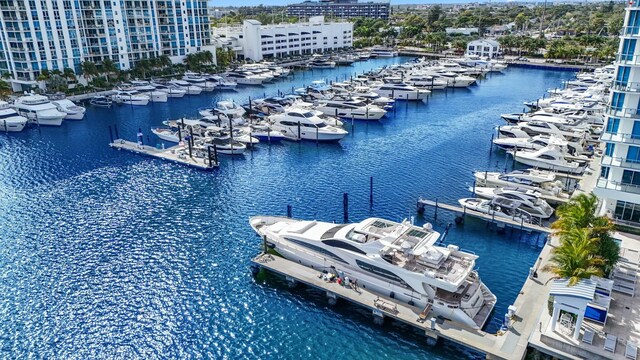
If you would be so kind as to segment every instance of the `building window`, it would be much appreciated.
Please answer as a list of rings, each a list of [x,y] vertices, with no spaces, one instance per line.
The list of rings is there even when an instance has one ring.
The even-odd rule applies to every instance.
[[[608,133],[613,134],[617,134],[618,129],[620,120],[619,118],[609,118],[607,122],[606,129],[605,131]]]
[[[600,177],[606,179],[608,178],[610,168],[606,166],[602,166],[601,168],[601,172]]]
[[[613,154],[615,148],[615,144],[613,143],[606,143],[605,151],[605,155],[610,157],[614,155]]]
[[[632,222],[636,222],[636,223],[640,222],[640,204],[636,204],[629,202],[622,201],[618,200],[616,204],[615,213],[615,218],[619,220],[627,221]]]
[[[624,169],[623,174],[621,181],[622,184],[628,184],[640,186],[640,172],[636,171],[629,170],[625,170]]]
[[[623,107],[625,96],[625,94],[623,93],[614,92],[612,97],[611,106],[613,109],[617,110],[621,110]]]
[[[626,159],[627,162],[640,163],[640,147],[634,146],[629,146]]]

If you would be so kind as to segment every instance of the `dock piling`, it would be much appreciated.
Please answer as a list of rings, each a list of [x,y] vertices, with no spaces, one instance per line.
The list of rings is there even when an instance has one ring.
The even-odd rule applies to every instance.
[[[287,216],[288,218],[292,218],[292,205],[288,204],[287,207]]]
[[[370,208],[373,207],[374,198],[373,195],[373,176],[370,176],[369,189],[369,198]]]
[[[348,193],[344,192],[346,193],[343,193],[343,215],[344,223],[348,223],[349,222],[348,209]]]
[[[114,124],[114,130],[116,139],[120,139],[118,132],[117,124]]]
[[[112,130],[111,126],[108,126],[110,139],[111,143],[113,143],[114,142]],[[6,124],[6,119],[5,122],[5,129],[8,131]]]

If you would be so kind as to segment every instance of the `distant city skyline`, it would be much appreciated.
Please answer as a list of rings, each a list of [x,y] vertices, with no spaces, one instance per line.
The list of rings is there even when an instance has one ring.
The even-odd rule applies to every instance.
[[[289,4],[301,2],[305,0],[272,0],[268,1],[262,0],[246,0],[239,4],[238,1],[230,0],[216,0],[212,1],[209,1],[209,6],[214,7],[227,7],[231,6],[235,7],[246,6],[256,6],[260,5],[271,6],[285,6]],[[491,1],[454,0],[392,0],[389,2],[393,5],[400,5],[431,4],[453,4],[476,3],[487,3]],[[492,1],[496,3],[517,2],[523,2],[532,3],[536,2],[543,3],[545,0],[531,1],[509,1],[501,0],[499,1]],[[549,0],[549,2],[580,2],[583,0]],[[359,2],[380,2],[386,0],[359,0]]]

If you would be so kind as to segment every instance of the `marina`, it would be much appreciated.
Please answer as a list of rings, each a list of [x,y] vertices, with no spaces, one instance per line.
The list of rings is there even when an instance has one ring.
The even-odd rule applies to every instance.
[[[3,228],[3,238],[48,239],[65,233],[68,247],[88,246],[91,254],[107,245],[112,256],[124,256],[133,266],[121,270],[139,280],[131,280],[141,286],[152,278],[166,285],[170,278],[183,277],[182,283],[196,292],[186,296],[182,289],[171,295],[180,306],[190,307],[193,319],[182,319],[187,329],[203,333],[195,345],[176,340],[175,347],[154,348],[166,355],[199,351],[212,342],[233,344],[234,350],[215,347],[214,353],[242,356],[253,353],[265,357],[276,349],[292,354],[321,354],[317,358],[330,358],[320,350],[329,343],[340,348],[344,357],[384,352],[395,358],[475,358],[492,347],[499,358],[520,340],[497,345],[487,343],[500,328],[508,306],[519,300],[517,283],[523,281],[545,243],[537,234],[522,233],[515,240],[491,231],[472,219],[460,227],[452,226],[447,240],[478,253],[478,268],[483,280],[499,299],[476,348],[472,350],[454,344],[463,341],[455,327],[437,328],[443,341],[436,348],[426,345],[423,331],[419,336],[395,330],[396,324],[375,328],[360,318],[370,318],[373,308],[365,313],[350,307],[326,311],[316,308],[327,296],[298,293],[282,293],[278,280],[253,280],[246,272],[260,245],[254,234],[246,230],[246,214],[283,213],[287,203],[298,218],[342,219],[342,192],[351,194],[349,217],[359,220],[374,215],[394,219],[414,216],[416,199],[421,194],[450,204],[467,195],[473,169],[501,170],[513,164],[499,149],[491,156],[469,156],[479,148],[488,149],[492,128],[502,123],[498,115],[518,109],[522,101],[531,100],[569,77],[568,73],[511,69],[502,74],[491,74],[470,88],[431,94],[427,102],[401,102],[382,121],[343,121],[348,134],[339,143],[293,142],[261,144],[241,157],[220,157],[220,167],[214,172],[198,172],[109,149],[107,126],[117,124],[121,137],[134,140],[141,128],[145,144],[156,150],[162,142],[154,139],[148,129],[162,125],[163,121],[196,115],[196,110],[230,98],[241,104],[284,89],[299,88],[322,78],[327,82],[348,79],[351,74],[407,60],[403,58],[384,58],[331,69],[299,72],[286,81],[229,93],[211,93],[172,99],[144,106],[88,107],[85,121],[66,124],[58,128],[33,129],[2,138],[4,151],[26,150],[16,161],[26,171],[33,171],[36,177],[13,177],[0,188],[2,194],[17,194],[1,200],[9,211],[2,215],[5,222],[24,214],[22,189],[35,186],[37,194],[50,192],[50,184],[65,185],[52,195],[50,210],[67,213],[66,218],[83,223],[125,200],[130,204],[124,212],[107,214],[103,222],[80,227],[50,229],[28,214],[29,228]],[[65,273],[82,271],[82,259],[69,252],[61,253],[45,243],[42,248],[66,259]],[[187,267],[177,272],[166,260],[166,245],[181,253],[201,255],[173,260]],[[104,309],[128,320],[135,305],[127,300],[117,312],[110,306]],[[253,350],[232,339],[240,331],[257,342]],[[146,309],[165,320],[173,318],[160,303]],[[75,201],[95,201],[99,198],[105,205],[87,209],[74,206]],[[138,320],[127,321],[121,336],[137,338],[133,329]],[[90,233],[100,233],[99,225],[108,229],[110,241],[104,244]],[[62,353],[84,352],[63,337]],[[442,230],[454,218],[443,213],[433,225]],[[111,254],[91,262],[110,269],[114,266]],[[150,251],[160,262],[138,263],[135,258]],[[174,290],[143,288],[152,297],[164,296]],[[364,331],[368,334],[366,349],[352,345]],[[469,101],[484,105],[473,113],[450,110],[468,108]],[[274,334],[287,332],[296,334],[273,345]],[[301,325],[310,320],[327,330],[318,332]],[[100,291],[119,293],[117,282],[101,287]],[[17,242],[5,250],[28,256]],[[373,177],[373,203],[369,205],[368,178]],[[125,236],[133,230],[149,234],[142,239]],[[46,333],[29,333],[34,342],[43,340]],[[286,179],[296,178],[300,185],[292,190]],[[152,347],[137,342],[136,351],[149,351]],[[525,81],[533,86],[521,90],[515,84]],[[61,279],[64,273],[54,270],[51,279]],[[50,220],[44,209],[30,209]],[[442,182],[443,173],[455,180],[451,183]],[[75,335],[81,341],[92,341],[88,335]],[[108,325],[107,319],[102,317],[95,326]],[[270,327],[269,333],[248,330]],[[502,90],[508,87],[518,90],[508,95]],[[62,164],[68,167],[63,173],[55,170]],[[163,325],[163,329],[174,335],[176,330]],[[242,316],[221,315],[229,310]],[[102,295],[88,294],[88,302]],[[53,322],[44,331],[56,331]],[[48,286],[69,286],[59,281]],[[501,273],[488,270],[500,265]],[[195,234],[206,234],[204,243]],[[78,276],[87,280],[99,275]],[[459,144],[460,136],[470,140]],[[203,303],[189,301],[194,296]],[[75,161],[83,157],[92,161]]]
[[[217,154],[200,150],[195,154],[189,155],[190,150],[188,146],[176,146],[164,149],[160,149],[146,145],[120,139],[117,139],[108,145],[116,150],[123,150],[152,157],[171,162],[181,164],[201,170],[211,170],[218,165]]]

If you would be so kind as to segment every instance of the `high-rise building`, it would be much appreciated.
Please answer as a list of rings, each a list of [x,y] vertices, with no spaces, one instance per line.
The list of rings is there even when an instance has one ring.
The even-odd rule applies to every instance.
[[[307,17],[323,15],[328,17],[343,18],[347,19],[352,18],[363,17],[381,19],[388,19],[390,12],[390,6],[389,2],[363,2],[359,3],[357,0],[311,1],[308,0],[301,3],[287,5],[287,12],[289,16]]]
[[[615,76],[611,89],[610,100],[606,112],[606,123],[600,139],[605,143],[605,148],[601,163],[601,173],[594,191],[597,196],[603,200],[602,213],[610,216],[617,224],[640,228],[640,48],[637,43],[640,38],[640,0],[634,0],[628,3],[623,27],[621,32],[619,49],[615,60]]]
[[[206,1],[200,0],[50,0],[43,1],[26,0],[0,0],[0,72],[9,72],[16,80],[35,80],[42,69],[52,70],[70,68],[79,74],[81,62],[86,61],[100,62],[108,57],[122,69],[130,69],[140,59],[167,55],[175,62],[179,62],[187,54],[205,50],[212,50]]]
[[[236,25],[212,28],[212,38],[221,46],[233,49],[238,57],[259,61],[266,58],[276,58],[291,55],[309,54],[352,47],[353,22],[325,22],[323,16],[309,18],[309,22],[262,25],[258,20],[245,20],[241,26]]]

